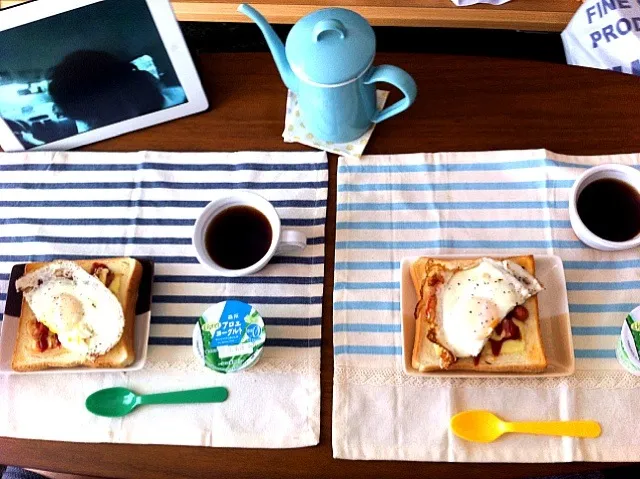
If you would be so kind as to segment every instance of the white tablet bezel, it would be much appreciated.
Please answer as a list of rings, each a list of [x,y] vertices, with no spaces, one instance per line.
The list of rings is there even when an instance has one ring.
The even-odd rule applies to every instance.
[[[110,125],[102,127],[29,149],[27,151],[48,150],[67,150],[99,141],[203,111],[208,108],[208,102],[191,56],[176,19],[169,0],[145,0],[174,69],[187,97],[186,103]],[[55,2],[41,1],[34,1],[8,8],[0,12],[0,32],[20,26],[55,15],[105,1],[103,0],[56,0]],[[24,147],[12,132],[7,124],[0,117],[0,146],[6,151],[26,151]]]

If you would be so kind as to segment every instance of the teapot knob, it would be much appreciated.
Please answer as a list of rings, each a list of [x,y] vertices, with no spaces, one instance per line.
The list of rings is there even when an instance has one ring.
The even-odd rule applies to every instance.
[[[336,19],[325,19],[327,20],[322,20],[316,23],[313,29],[313,37],[315,42],[319,41],[322,34],[331,31],[337,32],[340,39],[344,39],[346,35],[346,29],[343,23]]]

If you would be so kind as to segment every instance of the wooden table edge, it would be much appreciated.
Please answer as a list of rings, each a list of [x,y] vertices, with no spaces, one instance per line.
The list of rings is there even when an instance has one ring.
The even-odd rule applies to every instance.
[[[553,9],[546,7],[536,9],[528,7],[529,0],[519,0],[523,5],[509,5],[509,7],[480,5],[459,8],[452,3],[447,3],[443,6],[432,6],[425,0],[425,5],[414,6],[388,5],[378,5],[375,0],[365,0],[359,5],[351,5],[347,7],[360,13],[375,26],[436,27],[503,29],[558,32],[565,28],[575,11],[571,8]],[[210,22],[249,22],[248,18],[237,13],[236,8],[240,2],[230,2],[222,0],[197,1],[171,0],[178,20],[183,21]],[[293,4],[261,3],[257,6],[271,23],[293,24],[304,15],[314,10],[332,5],[334,2],[318,0],[316,4]],[[25,0],[0,0],[0,7],[7,7],[19,4]],[[580,4],[576,0],[575,6],[576,10]]]

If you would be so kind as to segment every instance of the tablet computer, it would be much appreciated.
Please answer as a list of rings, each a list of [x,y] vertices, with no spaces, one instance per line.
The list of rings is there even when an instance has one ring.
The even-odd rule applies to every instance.
[[[209,106],[192,59],[172,10],[169,0],[36,0],[0,10],[0,146],[6,151],[70,149],[202,111]]]

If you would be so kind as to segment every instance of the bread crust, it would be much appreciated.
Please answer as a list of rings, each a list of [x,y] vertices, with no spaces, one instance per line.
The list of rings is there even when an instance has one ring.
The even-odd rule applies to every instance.
[[[125,323],[122,336],[117,344],[105,354],[94,359],[87,359],[86,357],[62,347],[49,348],[42,352],[37,349],[31,331],[36,321],[36,317],[26,301],[23,297],[19,323],[12,361],[12,369],[19,372],[26,372],[54,368],[69,368],[81,366],[100,368],[122,368],[131,365],[135,360],[134,334],[135,330],[135,310],[140,282],[142,275],[142,264],[133,258],[116,258],[77,260],[73,262],[90,273],[95,263],[104,264],[114,273],[119,276],[120,285],[116,297],[122,306],[125,319]],[[25,274],[31,273],[49,264],[49,262],[38,262],[25,265]]]
[[[480,259],[447,260],[423,257],[415,261],[410,268],[410,274],[419,299],[415,312],[416,328],[412,358],[412,367],[421,372],[444,371],[468,371],[504,373],[537,373],[543,371],[547,365],[540,328],[538,301],[537,294],[530,298],[523,305],[529,312],[529,318],[523,322],[515,321],[520,328],[524,343],[524,350],[511,353],[507,352],[494,357],[488,342],[481,352],[478,364],[474,363],[474,358],[460,358],[445,369],[440,368],[441,355],[449,353],[427,339],[427,328],[426,307],[429,301],[429,289],[426,284],[427,276],[427,269],[440,266],[448,270],[467,267]],[[500,261],[506,259],[513,261],[535,276],[535,261],[533,255],[503,258],[492,258]]]

